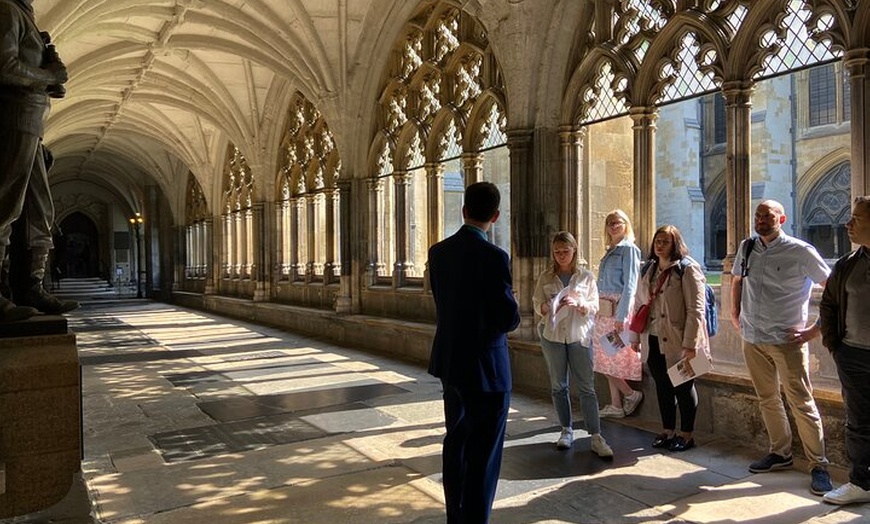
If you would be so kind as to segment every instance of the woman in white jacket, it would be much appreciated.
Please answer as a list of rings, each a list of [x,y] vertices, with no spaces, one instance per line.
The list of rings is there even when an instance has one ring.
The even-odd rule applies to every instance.
[[[541,339],[542,351],[548,368],[552,398],[562,430],[556,443],[557,449],[569,449],[573,441],[573,428],[569,381],[569,372],[578,388],[586,429],[591,435],[591,450],[601,457],[613,457],[613,452],[601,434],[597,396],[594,387],[593,362],[591,343],[595,313],[598,307],[598,295],[595,277],[590,271],[579,267],[576,240],[569,232],[557,232],[552,242],[553,266],[542,273],[538,279],[533,297],[533,306],[537,314],[541,316],[538,329]]]

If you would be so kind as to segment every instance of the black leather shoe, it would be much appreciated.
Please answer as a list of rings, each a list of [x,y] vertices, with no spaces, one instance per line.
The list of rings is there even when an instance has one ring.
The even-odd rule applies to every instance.
[[[693,438],[686,439],[681,436],[676,436],[671,443],[668,450],[675,452],[679,452],[687,450],[693,448],[695,445]]]
[[[674,440],[674,437],[670,436],[666,433],[662,433],[656,437],[652,444],[652,448],[664,448],[668,449],[671,445]]]

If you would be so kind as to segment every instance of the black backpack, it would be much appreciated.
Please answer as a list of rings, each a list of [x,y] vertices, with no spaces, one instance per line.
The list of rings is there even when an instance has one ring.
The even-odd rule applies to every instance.
[[[709,337],[715,336],[718,332],[718,306],[716,300],[715,293],[711,286],[705,282],[705,320],[706,330]],[[683,257],[675,268],[678,274],[682,277],[687,266],[694,261],[689,257]],[[641,276],[643,277],[654,261],[650,260],[641,268]]]

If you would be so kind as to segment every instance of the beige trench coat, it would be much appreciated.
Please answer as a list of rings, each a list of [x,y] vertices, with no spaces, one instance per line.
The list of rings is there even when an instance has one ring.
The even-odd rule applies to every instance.
[[[667,279],[653,303],[648,327],[646,331],[639,335],[632,333],[633,340],[640,339],[643,362],[647,360],[649,343],[650,328],[654,326],[658,336],[660,348],[664,353],[667,365],[670,368],[682,358],[683,347],[691,347],[696,349],[698,355],[704,354],[710,359],[709,344],[705,323],[705,276],[698,263],[691,259],[690,264],[686,266],[681,276],[675,266],[679,265],[679,261],[673,261],[663,269],[671,268]],[[653,262],[645,275],[639,276],[635,297],[634,313],[643,304],[647,303],[657,284],[657,262]],[[650,283],[651,273],[654,280]]]

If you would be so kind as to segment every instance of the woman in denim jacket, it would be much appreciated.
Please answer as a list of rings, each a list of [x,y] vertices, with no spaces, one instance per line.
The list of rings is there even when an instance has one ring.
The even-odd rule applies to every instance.
[[[553,266],[542,273],[538,279],[533,297],[533,309],[541,317],[538,326],[543,353],[548,369],[552,399],[562,430],[556,443],[557,449],[569,449],[573,441],[573,426],[570,399],[569,372],[578,389],[586,428],[591,435],[591,451],[602,457],[613,457],[613,452],[600,433],[600,425],[597,397],[594,386],[591,343],[594,315],[598,307],[598,294],[595,279],[591,272],[578,266],[577,241],[569,232],[557,232],[552,242]]]
[[[609,385],[611,403],[601,409],[600,417],[621,418],[633,413],[643,398],[643,393],[631,387],[626,380],[640,381],[642,377],[642,363],[638,354],[628,346],[611,355],[606,352],[600,343],[601,337],[613,332],[622,333],[629,322],[632,302],[636,290],[641,253],[635,244],[632,225],[627,215],[619,208],[606,215],[604,236],[606,251],[599,264],[598,284],[600,308],[595,320],[595,331],[593,336],[594,370],[606,377]]]
[[[704,323],[705,313],[705,276],[699,264],[688,257],[688,249],[679,230],[674,225],[664,225],[657,230],[653,238],[649,260],[642,269],[635,298],[635,310],[648,302],[661,281],[660,290],[652,302],[648,325],[640,336],[632,332],[632,345],[637,351],[639,339],[642,346],[642,357],[647,363],[655,382],[661,419],[664,431],[656,437],[652,445],[657,448],[666,448],[672,451],[683,451],[694,447],[693,433],[698,401],[693,379],[674,387],[666,371],[683,358],[694,358],[700,350],[709,360],[709,341]],[[677,405],[680,413],[680,435],[676,433]]]

